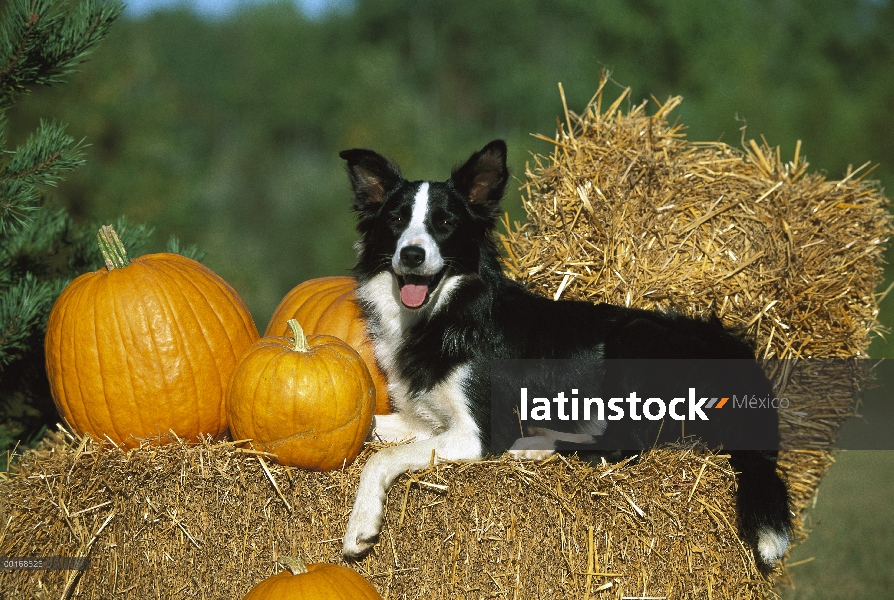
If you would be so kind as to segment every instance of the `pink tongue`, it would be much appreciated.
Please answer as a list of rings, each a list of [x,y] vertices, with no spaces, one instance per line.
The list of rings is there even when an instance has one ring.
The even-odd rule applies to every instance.
[[[411,308],[415,308],[420,306],[425,302],[428,291],[428,285],[424,284],[415,284],[407,283],[402,286],[400,291],[401,295],[401,299],[404,305]]]

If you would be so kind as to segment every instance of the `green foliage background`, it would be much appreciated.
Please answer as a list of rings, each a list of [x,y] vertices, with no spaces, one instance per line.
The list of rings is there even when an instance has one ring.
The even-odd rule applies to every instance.
[[[522,180],[528,152],[549,152],[549,146],[528,136],[532,131],[551,135],[562,109],[556,83],[563,82],[571,110],[583,108],[596,89],[600,68],[609,68],[620,85],[632,85],[635,99],[683,94],[685,101],[678,113],[693,139],[739,143],[743,124],[750,138],[763,134],[790,155],[798,138],[813,166],[839,178],[849,164],[881,163],[874,175],[887,184],[894,181],[894,116],[894,9],[888,1],[696,0],[507,0],[436,2],[429,0],[359,0],[348,8],[309,21],[290,1],[254,6],[222,19],[206,20],[184,8],[119,21],[94,57],[68,85],[36,92],[10,114],[10,136],[25,135],[47,114],[67,124],[70,135],[86,138],[87,165],[70,176],[53,196],[80,220],[109,219],[120,214],[155,227],[155,247],[172,234],[207,251],[206,263],[234,285],[246,300],[262,331],[276,304],[290,287],[310,277],[347,272],[352,264],[353,219],[348,210],[348,189],[337,151],[354,146],[372,147],[394,158],[411,178],[444,178],[448,168],[494,137],[507,138],[514,175]],[[517,220],[523,218],[518,193],[511,190],[505,206]]]

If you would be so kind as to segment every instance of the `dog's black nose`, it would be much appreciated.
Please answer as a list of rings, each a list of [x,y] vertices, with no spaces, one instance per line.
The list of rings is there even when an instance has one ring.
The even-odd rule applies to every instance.
[[[425,261],[425,250],[419,246],[412,245],[401,248],[400,255],[400,260],[402,265],[410,269],[419,267]]]

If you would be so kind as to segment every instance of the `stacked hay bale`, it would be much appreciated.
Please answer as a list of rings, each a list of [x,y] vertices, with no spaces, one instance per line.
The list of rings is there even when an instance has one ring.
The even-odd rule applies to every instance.
[[[875,324],[881,255],[891,227],[881,192],[854,172],[838,183],[810,173],[799,156],[784,164],[777,151],[753,143],[743,152],[722,144],[691,144],[667,118],[680,99],[671,99],[649,117],[643,104],[622,112],[625,95],[603,111],[601,92],[580,116],[568,111],[550,157],[537,157],[525,187],[529,222],[506,233],[507,269],[549,297],[578,298],[698,313],[713,309],[727,324],[748,331],[764,358],[861,356]],[[517,463],[504,458],[477,464],[439,466],[400,478],[390,493],[382,539],[373,554],[353,566],[389,598],[771,598],[774,576],[760,573],[736,533],[732,475],[726,457],[689,446],[651,451],[635,462],[593,465],[560,456],[541,463]],[[0,484],[0,556],[88,555],[92,562],[89,571],[0,571],[0,598],[237,598],[275,570],[278,555],[299,555],[307,561],[341,562],[340,543],[366,453],[342,472],[315,473],[279,466],[244,443],[173,444],[122,451],[59,430],[40,449],[26,454]],[[848,375],[836,389],[824,389],[816,410],[799,416],[809,427],[784,422],[785,439],[817,450],[785,452],[783,460],[799,514],[830,460],[827,448],[840,418],[850,410],[856,380]],[[774,374],[789,396],[809,393],[815,383],[784,369]]]
[[[880,329],[877,317],[883,255],[893,227],[886,200],[876,181],[866,181],[868,162],[839,181],[827,181],[822,174],[809,171],[797,145],[792,161],[784,163],[778,150],[751,140],[742,151],[721,143],[693,143],[686,140],[681,124],[669,125],[667,116],[682,100],[672,97],[649,117],[644,103],[622,112],[629,90],[603,111],[602,87],[581,116],[566,110],[566,124],[554,139],[540,137],[556,146],[549,157],[536,157],[536,166],[527,173],[525,205],[529,222],[513,228],[503,240],[512,274],[543,295],[702,315],[712,312],[754,342],[780,397],[784,394],[799,409],[781,413],[782,446],[799,451],[783,452],[780,464],[788,475],[797,514],[814,495],[818,481],[832,460],[829,451],[865,377],[862,364],[840,360],[865,357],[873,333]],[[834,359],[819,372],[801,358]]]

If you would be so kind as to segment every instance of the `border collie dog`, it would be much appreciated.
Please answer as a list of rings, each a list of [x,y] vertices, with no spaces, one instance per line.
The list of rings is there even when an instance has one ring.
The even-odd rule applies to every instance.
[[[505,142],[496,139],[453,170],[447,182],[406,181],[397,166],[373,151],[358,148],[341,152],[354,193],[354,209],[358,215],[358,302],[366,317],[377,361],[387,377],[393,413],[376,417],[376,436],[389,441],[411,441],[379,450],[365,464],[343,542],[343,556],[354,560],[369,552],[381,532],[388,488],[401,473],[427,468],[432,460],[478,461],[491,451],[491,370],[494,359],[587,359],[608,362],[612,359],[669,359],[744,358],[756,365],[753,350],[714,320],[703,321],[670,314],[578,301],[554,301],[532,293],[503,274],[493,234],[508,176]],[[764,567],[774,564],[788,548],[790,524],[787,487],[776,471],[776,449],[730,450],[731,464],[737,473],[737,505],[741,535],[755,550],[756,559]],[[578,424],[581,429],[568,433],[535,430],[535,437],[553,442],[549,449],[569,450],[563,442],[602,437],[617,441],[618,450],[633,451],[651,446],[657,438],[653,429],[640,436],[630,425],[603,422]],[[541,458],[551,451],[531,451],[530,438],[524,436],[513,447],[521,458]],[[764,432],[778,443],[778,414],[764,418]],[[510,412],[496,417],[520,427],[516,415]],[[761,373],[767,394],[772,389]]]

